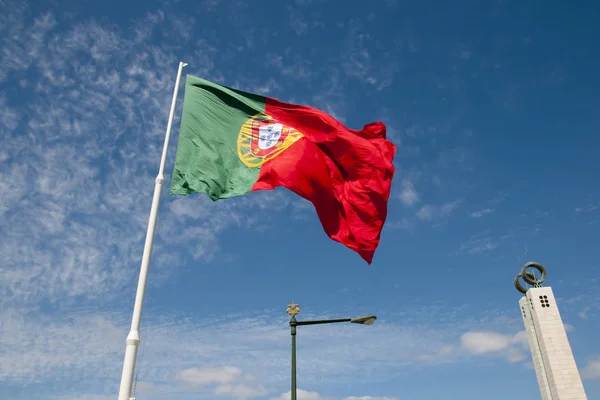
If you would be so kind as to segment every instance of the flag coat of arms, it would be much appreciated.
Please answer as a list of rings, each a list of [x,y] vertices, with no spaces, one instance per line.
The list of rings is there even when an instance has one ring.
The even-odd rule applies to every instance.
[[[271,190],[279,186],[287,188],[312,203],[327,235],[360,254],[370,264],[380,240],[381,231],[385,222],[391,183],[394,173],[393,158],[396,150],[395,145],[386,139],[386,126],[380,122],[369,123],[359,130],[349,129],[330,115],[312,107],[281,102],[275,99],[233,89],[187,75],[180,132],[170,190],[170,194],[186,195],[197,192],[206,194],[213,200],[224,199],[260,190]]]

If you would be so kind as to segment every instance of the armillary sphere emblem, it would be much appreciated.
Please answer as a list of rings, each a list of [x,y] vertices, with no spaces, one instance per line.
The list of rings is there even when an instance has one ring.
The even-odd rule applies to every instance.
[[[523,266],[520,273],[515,277],[514,281],[514,285],[517,290],[521,293],[525,294],[528,290],[521,285],[520,279],[522,278],[525,283],[530,285],[534,287],[542,287],[542,282],[546,279],[547,273],[545,269],[541,264],[534,262],[529,262]],[[536,270],[540,274],[539,278],[536,274]]]
[[[286,311],[291,317],[295,317],[300,311],[299,305],[294,303],[294,301],[291,301],[293,302],[289,305],[288,306]]]

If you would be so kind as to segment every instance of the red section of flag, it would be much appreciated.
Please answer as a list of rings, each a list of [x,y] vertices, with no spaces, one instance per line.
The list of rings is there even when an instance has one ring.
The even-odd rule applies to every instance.
[[[328,236],[355,251],[370,264],[380,240],[380,236],[387,214],[387,203],[394,171],[393,158],[397,147],[386,139],[386,126],[380,122],[368,124],[361,130],[351,130],[326,113],[310,107],[280,102],[267,97],[265,113],[284,125],[293,127],[305,136],[285,151],[262,165],[257,182],[253,185],[253,190],[270,190],[280,186],[285,187],[313,203],[324,229]]]

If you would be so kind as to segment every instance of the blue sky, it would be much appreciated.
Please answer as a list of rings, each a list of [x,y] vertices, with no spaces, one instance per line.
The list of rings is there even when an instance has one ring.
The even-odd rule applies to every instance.
[[[298,383],[301,400],[405,400],[446,399],[479,400],[485,390],[487,400],[539,398],[512,280],[522,264],[533,259],[546,266],[590,400],[600,397],[600,347],[594,335],[600,328],[599,266],[600,196],[596,176],[598,172],[600,58],[594,38],[600,36],[592,7],[558,2],[506,1],[417,2],[387,1],[236,1],[0,2],[0,318],[0,397],[11,399],[116,399],[150,204],[178,61],[190,63],[184,72],[242,89],[321,108],[355,129],[376,119],[385,122],[398,150],[388,220],[371,268],[356,254],[326,237],[310,204],[282,189],[214,203],[202,196],[170,197],[163,191],[143,320],[136,395],[138,399],[289,399],[289,331],[286,307],[293,300],[301,305],[300,319],[378,314],[374,326],[336,325],[298,328]],[[182,96],[181,91],[166,174],[173,165]]]

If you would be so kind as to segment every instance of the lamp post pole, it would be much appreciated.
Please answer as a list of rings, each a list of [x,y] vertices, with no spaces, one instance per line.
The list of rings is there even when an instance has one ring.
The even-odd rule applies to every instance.
[[[291,400],[297,400],[296,365],[296,331],[297,321],[295,317],[300,311],[299,306],[292,301],[292,304],[288,305],[287,312],[291,317],[289,323],[291,330],[292,347],[291,374]]]
[[[291,378],[291,400],[297,400],[296,367],[296,326],[297,322],[295,317],[292,316],[289,323],[291,328],[292,348],[292,355]]]
[[[368,315],[352,318],[317,320],[297,321],[295,317],[300,311],[299,305],[293,302],[287,307],[287,312],[291,317],[289,323],[291,331],[292,344],[291,377],[291,400],[297,400],[296,362],[296,327],[303,325],[311,325],[324,324],[348,322],[366,325],[372,325],[375,321],[377,317],[374,315]]]

